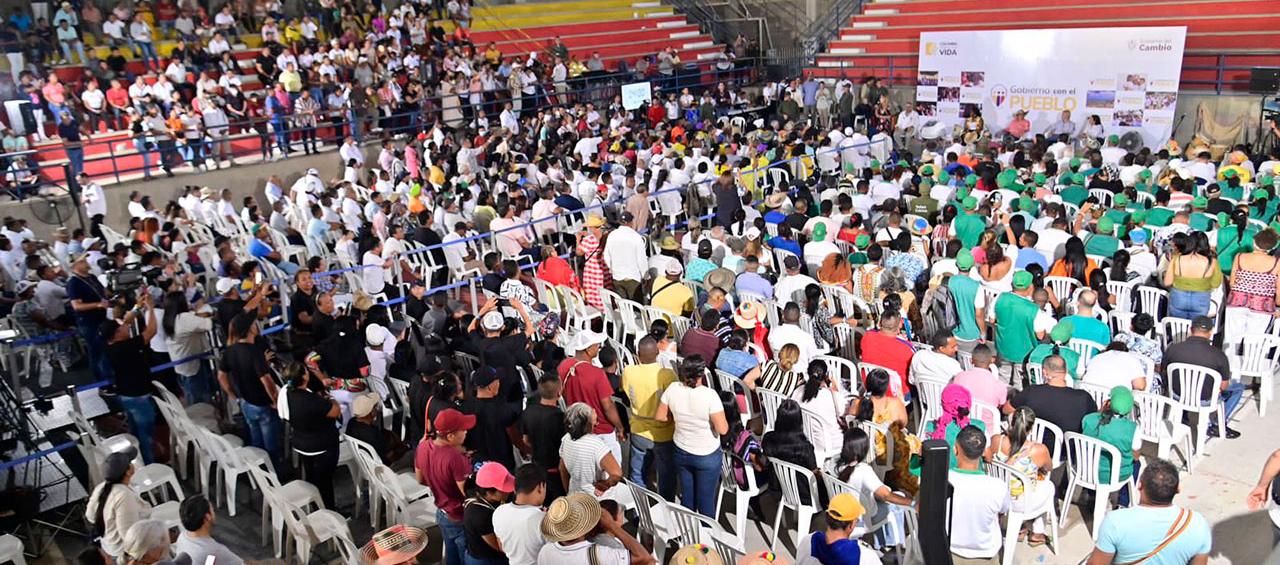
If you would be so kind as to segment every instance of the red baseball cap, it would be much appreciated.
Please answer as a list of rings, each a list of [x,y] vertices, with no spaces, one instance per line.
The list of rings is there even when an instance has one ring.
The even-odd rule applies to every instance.
[[[494,462],[487,462],[480,467],[476,474],[476,483],[478,487],[496,489],[505,493],[509,493],[513,492],[515,487],[513,475],[500,463]]]
[[[473,429],[476,423],[476,417],[473,415],[466,415],[455,409],[446,409],[439,413],[434,420],[434,429],[439,434],[446,434]]]

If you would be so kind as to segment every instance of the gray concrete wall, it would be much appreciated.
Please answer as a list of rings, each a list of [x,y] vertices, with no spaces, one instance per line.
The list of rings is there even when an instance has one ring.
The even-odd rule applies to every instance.
[[[229,188],[233,194],[233,199],[238,209],[244,197],[253,196],[265,205],[263,190],[266,180],[273,174],[281,176],[285,190],[309,168],[317,168],[325,180],[342,176],[342,168],[335,150],[329,150],[319,154],[307,156],[299,153],[289,159],[270,163],[249,164],[202,173],[179,173],[170,179],[159,173],[152,181],[134,181],[104,186],[108,211],[107,224],[120,231],[128,222],[127,206],[129,193],[135,190],[150,196],[158,209],[162,209],[167,202],[178,198],[186,185],[207,186],[217,189]],[[30,229],[43,239],[49,239],[56,226],[42,223],[31,215],[30,202],[6,201],[0,204],[0,216],[27,217]],[[379,147],[377,143],[370,143],[365,149],[368,162],[375,162]],[[79,221],[73,217],[65,223],[70,228],[80,227]]]

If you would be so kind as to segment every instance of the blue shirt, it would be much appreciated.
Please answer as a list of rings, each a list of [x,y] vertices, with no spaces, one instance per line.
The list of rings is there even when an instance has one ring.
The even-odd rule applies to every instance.
[[[825,531],[819,531],[812,534],[810,552],[812,557],[824,565],[859,565],[861,548],[856,539],[840,539],[831,544],[827,542]]]
[[[725,348],[720,351],[717,357],[715,368],[735,376],[741,378],[748,372],[759,365],[758,359],[752,354],[746,351],[742,351]]]
[[[1096,546],[1102,551],[1114,554],[1113,562],[1126,563],[1143,558],[1163,541],[1181,511],[1177,506],[1161,507],[1140,506],[1108,512],[1100,528]],[[1201,514],[1193,512],[1190,525],[1159,553],[1144,561],[1144,565],[1183,565],[1197,555],[1208,554],[1212,546],[1210,525]]]
[[[1019,250],[1015,263],[1015,269],[1020,270],[1024,270],[1028,265],[1037,264],[1041,266],[1045,271],[1049,271],[1049,266],[1044,256],[1033,248],[1027,247]]]
[[[308,224],[307,229],[307,235],[323,243],[326,233],[330,230],[330,225],[326,222],[318,218],[312,218]]]
[[[274,250],[269,245],[256,238],[251,238],[248,249],[250,255],[258,259],[263,259]]]
[[[907,284],[914,287],[915,282],[925,268],[923,261],[910,253],[902,252],[893,252],[883,265],[886,269],[897,267],[903,271]]]
[[[1083,339],[1092,341],[1104,347],[1110,343],[1110,329],[1106,324],[1092,317],[1087,317],[1076,315],[1065,317],[1062,321],[1070,321],[1074,328],[1072,334],[1072,339]]]
[[[685,272],[685,278],[702,283],[706,276],[709,272],[718,268],[716,264],[710,260],[699,258],[694,258],[687,266]]]
[[[752,272],[745,272],[738,275],[736,282],[736,290],[743,291],[759,294],[767,298],[773,298],[773,286],[768,280],[756,273]]]
[[[762,216],[766,223],[771,224],[780,224],[784,222],[787,215],[777,210],[771,210]]]
[[[786,239],[779,237],[773,237],[768,240],[767,243],[770,247],[781,249],[788,251],[799,257],[803,257],[803,252],[800,245],[795,241]]]
[[[562,194],[555,197],[553,201],[556,206],[564,210],[568,210],[572,211],[581,209],[585,207],[581,200],[573,196]]]

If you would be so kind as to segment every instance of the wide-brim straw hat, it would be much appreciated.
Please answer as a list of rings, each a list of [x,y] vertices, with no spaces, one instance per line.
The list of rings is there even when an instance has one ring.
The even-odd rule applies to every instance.
[[[548,508],[540,523],[540,531],[546,539],[553,542],[563,542],[583,537],[593,530],[600,520],[601,510],[598,500],[585,493],[578,492],[556,499]]]

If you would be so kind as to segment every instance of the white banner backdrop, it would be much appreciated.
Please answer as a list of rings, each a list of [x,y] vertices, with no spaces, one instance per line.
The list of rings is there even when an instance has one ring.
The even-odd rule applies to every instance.
[[[1106,135],[1140,131],[1147,147],[1156,147],[1167,141],[1172,131],[1186,32],[1186,27],[1109,28],[943,32],[921,33],[916,98],[920,114],[952,125],[962,123],[967,113],[979,110],[992,133],[1003,130],[1019,109],[1026,111],[1034,133],[1041,133],[1057,120],[1063,110],[1070,110],[1079,133],[1088,116],[1098,115]]]

